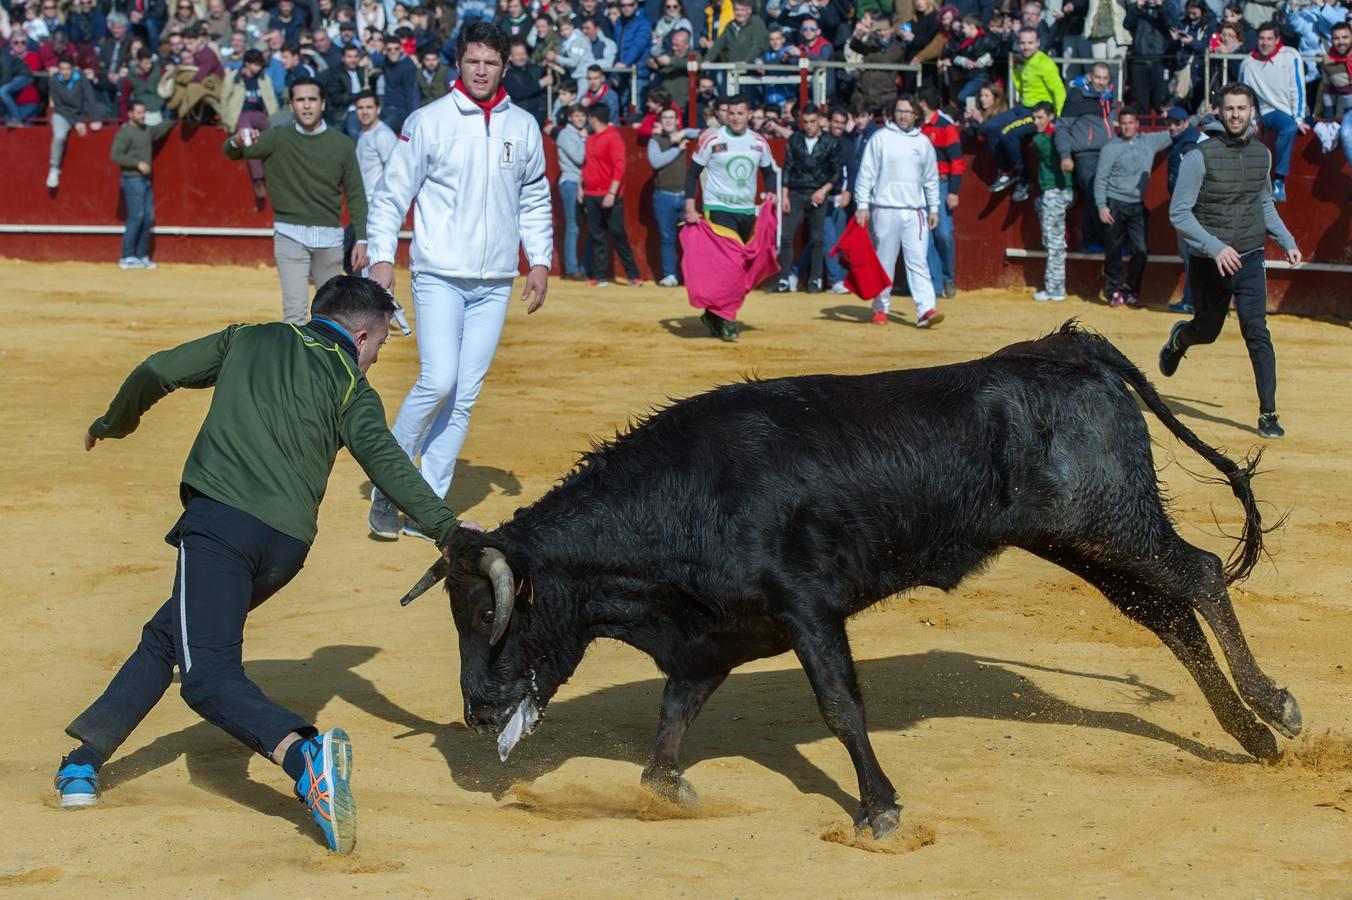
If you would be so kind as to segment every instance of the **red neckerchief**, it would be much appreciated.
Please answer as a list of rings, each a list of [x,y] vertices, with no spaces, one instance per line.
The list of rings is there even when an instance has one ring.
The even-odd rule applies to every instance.
[[[1261,62],[1271,62],[1284,46],[1279,39],[1271,55],[1263,56],[1256,47],[1251,53],[1251,57]]]
[[[604,97],[609,90],[608,83],[603,82],[600,91],[593,93],[589,88],[585,95],[593,102],[599,100]]]
[[[974,42],[985,34],[984,29],[978,29],[977,34],[970,38],[966,39],[960,43],[959,48],[958,46],[959,51],[968,49]]]
[[[504,100],[507,95],[504,87],[500,84],[496,94],[487,101],[480,101],[471,95],[461,79],[457,78],[452,89],[457,90],[483,111],[486,124],[490,121],[491,110]]]

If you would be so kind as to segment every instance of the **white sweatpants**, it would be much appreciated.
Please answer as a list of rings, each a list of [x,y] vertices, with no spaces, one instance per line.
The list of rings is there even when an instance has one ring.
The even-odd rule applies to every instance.
[[[904,257],[908,283],[915,306],[917,320],[935,306],[935,294],[928,264],[929,243],[931,239],[927,213],[924,209],[908,209],[881,207],[873,207],[870,211],[869,223],[880,264],[890,277],[894,274],[898,253]],[[890,287],[873,300],[873,312],[890,312]]]
[[[421,454],[420,473],[439,497],[447,497],[455,464],[467,433],[470,414],[496,350],[507,313],[512,284],[511,279],[455,279],[419,272],[412,281],[420,373],[401,407],[391,431],[403,450],[414,460]]]

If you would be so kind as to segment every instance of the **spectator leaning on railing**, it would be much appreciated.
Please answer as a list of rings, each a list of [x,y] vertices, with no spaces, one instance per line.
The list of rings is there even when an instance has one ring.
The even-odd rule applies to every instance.
[[[1178,0],[1130,0],[1126,11],[1125,26],[1132,35],[1132,44],[1128,58],[1135,105],[1142,114],[1161,109],[1167,105],[1168,90],[1164,72],[1166,59],[1173,41],[1171,34],[1181,26],[1181,11],[1178,6]]]
[[[704,62],[751,62],[766,51],[768,44],[768,30],[764,21],[754,14],[752,0],[733,0],[732,5],[733,20],[719,33],[704,56]]]
[[[1340,132],[1342,147],[1349,166],[1352,166],[1352,24],[1342,22],[1332,26],[1329,49],[1321,68],[1325,101],[1332,114],[1340,123]]]
[[[83,138],[90,131],[98,132],[102,127],[100,110],[91,81],[77,70],[69,57],[63,57],[58,62],[56,75],[49,79],[48,91],[52,109],[51,122],[52,134],[49,158],[49,170],[46,185],[51,191],[58,188],[66,142],[71,131]]]
[[[1103,226],[1093,202],[1093,186],[1101,151],[1115,136],[1117,113],[1109,65],[1095,62],[1080,83],[1073,84],[1068,91],[1054,137],[1055,146],[1060,157],[1062,171],[1074,172],[1075,188],[1079,194],[1083,213],[1082,224],[1082,247],[1085,252],[1101,252],[1104,244]]]
[[[850,50],[861,55],[864,64],[900,64],[908,50],[904,42],[897,40],[891,19],[887,16],[874,17],[870,14],[864,14],[856,25],[849,43]],[[897,97],[897,81],[895,72],[884,70],[863,70],[856,78],[855,96],[859,97],[870,112],[889,113]]]
[[[541,67],[530,62],[528,49],[524,38],[512,38],[507,66],[503,76],[503,85],[512,101],[536,119],[537,125],[543,126],[547,113],[546,88],[553,83],[553,75]]]
[[[648,61],[648,66],[652,70],[650,94],[657,89],[665,91],[677,107],[684,110],[687,106],[689,97],[689,85],[687,67],[687,60],[691,47],[691,31],[679,29],[670,34],[670,49]]]
[[[618,123],[620,118],[620,102],[614,89],[607,80],[600,65],[591,65],[586,72],[586,89],[579,101],[583,106],[589,108],[595,105],[605,106],[609,112],[608,122]]]
[[[683,218],[688,159],[685,151],[690,141],[699,137],[699,129],[683,129],[679,110],[667,106],[658,114],[656,126],[647,145],[647,158],[654,171],[652,209],[660,240],[660,251],[663,274],[658,284],[664,287],[676,287],[679,282],[676,254],[677,228]]]
[[[151,179],[154,144],[170,131],[175,123],[166,120],[153,127],[146,125],[146,112],[143,103],[133,100],[128,109],[128,122],[121,127],[114,139],[109,157],[120,169],[120,185],[126,209],[126,221],[119,262],[121,269],[135,269],[156,268],[149,256],[149,240],[154,224],[153,183]]]
[[[245,52],[241,67],[227,73],[223,87],[221,110],[222,122],[228,132],[233,134],[245,129],[258,134],[267,131],[272,117],[279,109],[274,89],[268,75],[263,71],[264,59],[260,51],[252,49]],[[261,159],[251,158],[247,164],[256,201],[260,206],[265,198],[264,166]]]
[[[1259,120],[1263,127],[1276,133],[1275,162],[1272,183],[1272,194],[1274,202],[1282,202],[1286,199],[1285,180],[1288,176],[1295,135],[1308,133],[1310,127],[1305,120],[1305,97],[1304,64],[1298,52],[1282,45],[1277,26],[1269,22],[1258,29],[1258,47],[1240,65],[1240,82],[1249,86],[1257,97]]]
[[[21,127],[23,120],[35,114],[38,108],[40,96],[36,87],[33,66],[37,65],[37,55],[28,49],[27,40],[23,32],[16,29],[10,37],[7,50],[0,54],[0,102],[3,106],[7,128]]]
[[[995,156],[1000,175],[990,188],[993,193],[1015,186],[1013,201],[1020,202],[1027,199],[1030,177],[1022,144],[1034,131],[1030,108],[1040,102],[1050,102],[1059,115],[1066,97],[1066,91],[1055,63],[1039,48],[1037,30],[1023,29],[1018,32],[1017,60],[1011,78],[1019,93],[1019,105],[991,120],[985,130]]]

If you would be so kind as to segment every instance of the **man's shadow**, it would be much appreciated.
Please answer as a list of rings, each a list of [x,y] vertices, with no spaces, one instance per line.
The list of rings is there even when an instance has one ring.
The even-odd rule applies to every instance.
[[[1174,733],[1132,713],[1081,708],[1042,689],[1020,672],[1045,672],[1117,685],[1122,699],[1140,707],[1173,700],[1173,695],[1131,676],[1078,672],[944,650],[858,662],[871,733],[908,730],[927,720],[960,717],[1108,730],[1169,744],[1205,761],[1250,762],[1249,757],[1211,747]],[[659,678],[615,686],[552,704],[540,729],[517,746],[507,764],[499,763],[492,739],[471,734],[460,722],[434,729],[434,747],[445,757],[453,781],[464,790],[503,797],[513,783],[538,779],[578,756],[645,764],[651,750],[663,685]],[[851,814],[859,801],[796,748],[829,737],[803,671],[796,669],[733,674],[713,696],[682,746],[683,765],[730,757],[744,758],[786,777],[801,792],[830,798]],[[904,771],[904,759],[884,761],[890,771]],[[999,751],[973,746],[973,753]]]
[[[250,780],[247,767],[255,754],[214,726],[203,721],[166,736],[109,763],[100,771],[105,787],[114,787],[185,758],[190,783],[253,809],[294,823],[299,831],[319,840],[317,831],[310,827],[310,819],[291,792]],[[248,677],[264,688],[271,699],[312,723],[332,699],[342,699],[373,716],[410,729],[433,730],[443,727],[406,710],[386,698],[371,681],[353,671],[380,652],[380,647],[338,645],[318,648],[310,658],[301,660],[255,660],[244,663]]]
[[[699,316],[687,316],[685,317],[672,317],[660,319],[658,324],[673,336],[685,339],[691,339],[702,338],[710,340],[716,340],[710,334],[709,330]],[[737,324],[738,330],[743,333],[759,330],[754,326],[739,320]]]
[[[521,481],[513,472],[491,466],[474,464],[468,460],[461,458],[456,461],[450,492],[445,499],[451,510],[460,511],[472,508],[488,498],[495,490],[506,496],[519,496],[522,489]],[[368,479],[358,486],[358,495],[369,499],[373,485]]]
[[[1161,394],[1172,412],[1181,417],[1195,419],[1209,423],[1229,426],[1247,433],[1256,434],[1257,430],[1255,425],[1241,423],[1235,420],[1199,409],[1197,406],[1205,406],[1213,408],[1221,408],[1220,404],[1191,398],[1187,398],[1166,394]]]

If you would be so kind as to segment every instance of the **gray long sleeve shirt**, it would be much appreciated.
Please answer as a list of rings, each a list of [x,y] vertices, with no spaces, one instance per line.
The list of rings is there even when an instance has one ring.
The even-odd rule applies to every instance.
[[[577,130],[570,125],[565,125],[556,135],[556,145],[560,170],[559,182],[580,182],[580,172],[585,156],[586,134]]]
[[[1196,217],[1194,209],[1206,174],[1206,160],[1202,153],[1194,151],[1183,156],[1169,209],[1170,220],[1191,254],[1214,259],[1226,246],[1221,240],[1206,230]],[[1284,250],[1296,249],[1296,242],[1277,212],[1272,196],[1270,181],[1265,180],[1261,198],[1265,229]]]
[[[1106,145],[1101,152],[1094,183],[1094,197],[1096,208],[1106,208],[1108,199],[1129,203],[1143,202],[1156,155],[1171,146],[1171,137],[1167,130],[1149,133],[1138,133],[1131,141],[1117,137]]]

